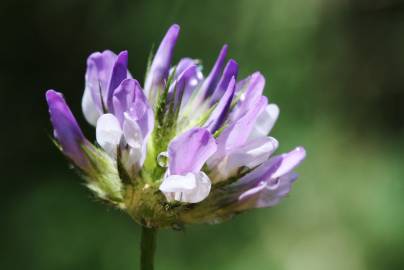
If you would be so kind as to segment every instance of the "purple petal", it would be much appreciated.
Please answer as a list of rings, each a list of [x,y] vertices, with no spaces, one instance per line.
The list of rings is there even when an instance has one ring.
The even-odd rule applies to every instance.
[[[155,55],[145,82],[145,88],[146,95],[152,100],[155,96],[157,91],[164,86],[166,80],[167,80],[175,44],[179,34],[180,28],[178,25],[174,24],[169,29],[163,39]]]
[[[258,71],[249,77],[247,81],[243,84],[243,88],[246,88],[245,92],[241,95],[240,99],[235,108],[233,109],[231,117],[234,121],[235,120],[241,117],[245,114],[252,110],[256,106],[257,102],[261,99],[265,84],[265,79]]]
[[[107,94],[108,84],[117,55],[110,51],[106,50],[101,53],[99,52],[92,53],[87,60],[87,68],[85,76],[85,92],[83,98],[83,102],[82,106],[84,115],[87,121],[94,125],[95,125],[98,118],[103,112],[103,103],[105,103]]]
[[[235,89],[235,78],[233,77],[230,81],[227,89],[220,101],[217,105],[215,109],[214,109],[206,123],[206,128],[213,134],[220,128],[225,121],[228,115],[229,109],[234,95]]]
[[[263,137],[250,141],[244,145],[227,154],[226,159],[214,160],[208,160],[207,164],[208,164],[210,168],[217,166],[219,173],[226,178],[234,173],[234,171],[241,167],[253,168],[265,162],[276,149],[278,146],[277,140],[271,137]]]
[[[238,119],[230,124],[229,126],[224,129],[217,139],[218,146],[218,150],[216,154],[215,153],[216,158],[223,156],[227,153],[245,144],[252,130],[257,119],[260,114],[264,109],[267,104],[267,98],[263,96],[255,105],[251,110],[247,112]]]
[[[278,203],[280,199],[290,191],[291,184],[296,180],[297,174],[293,173],[293,169],[297,167],[305,157],[306,154],[304,148],[298,147],[288,153],[286,153],[272,158],[239,180],[234,186],[241,190],[246,190],[239,197],[240,204],[243,208],[260,207],[268,207]]]
[[[178,64],[175,71],[176,72],[175,77],[174,77],[176,81],[178,80],[186,74],[187,74],[186,82],[184,86],[184,89],[182,95],[182,100],[181,104],[183,105],[187,104],[187,103],[193,92],[200,84],[203,79],[203,75],[198,65],[198,61],[194,59],[188,58],[182,58]],[[184,71],[189,69],[192,68],[186,73],[184,73]]]
[[[251,78],[252,75],[249,75],[249,76],[243,79],[238,81],[236,85],[236,93],[240,93],[238,92],[243,91],[245,90],[248,83]]]
[[[193,90],[192,84],[192,80],[195,80],[198,75],[198,68],[195,64],[191,64],[193,65],[188,66],[182,73],[178,75],[178,77],[174,82],[170,88],[169,91],[168,96],[168,100],[170,100],[170,102],[174,102],[174,109],[175,109],[180,105],[181,101],[181,100],[185,94],[185,91],[189,92]],[[189,97],[190,93],[187,93],[186,96]],[[175,91],[175,97],[173,96]]]
[[[262,184],[256,187],[251,189],[244,193],[239,197],[239,210],[251,208],[260,208],[271,207],[279,203],[281,199],[287,195],[290,192],[293,182],[297,179],[298,175],[294,173],[289,174],[285,175],[276,180],[276,185],[272,187]]]
[[[306,155],[306,150],[302,147],[298,147],[288,153],[283,154],[282,157],[282,161],[281,165],[277,170],[272,177],[277,178],[287,174],[290,172],[302,162]]]
[[[153,111],[148,103],[147,99],[142,90],[139,83],[134,79],[124,79],[120,84],[115,90],[112,98],[113,102],[113,108],[116,116],[121,124],[122,125],[124,121],[124,115],[126,112],[131,119],[136,121],[140,128],[142,132],[143,138],[147,137],[153,129],[154,121]]]
[[[115,89],[119,86],[122,81],[128,77],[128,52],[126,51],[122,51],[118,56],[114,64],[111,75],[109,83],[107,95],[106,104],[111,112],[113,112],[113,110],[112,97]]]
[[[248,174],[240,179],[235,185],[239,187],[244,187],[252,188],[257,186],[261,181],[270,185],[273,182],[270,182],[274,180],[290,173],[302,162],[306,155],[304,147],[298,147],[293,150],[287,153],[273,157],[268,160]]]
[[[175,138],[168,146],[169,169],[169,173],[173,175],[184,175],[190,172],[199,172],[206,161],[216,150],[217,148],[215,140],[208,130],[201,128],[193,128]]]
[[[179,62],[175,70],[176,74],[175,75],[175,79],[178,79],[179,75],[182,74],[185,70],[191,66],[196,65],[196,61],[190,58],[182,58]]]
[[[113,110],[114,114],[118,119],[121,124],[123,123],[124,113],[127,112],[134,102],[135,98],[135,91],[141,90],[139,83],[134,79],[124,79],[120,84],[114,91],[112,99],[113,101]]]
[[[51,122],[54,129],[54,135],[61,146],[63,153],[68,157],[79,167],[83,169],[87,169],[89,164],[82,150],[82,145],[88,143],[84,136],[73,115],[61,94],[53,90],[48,90],[46,93],[46,99],[48,104]]]
[[[238,70],[238,66],[237,62],[232,59],[230,59],[225,68],[222,76],[212,96],[210,101],[212,105],[213,104],[217,102],[224,94],[224,93],[228,87],[230,82],[233,77],[237,79]]]
[[[200,90],[202,95],[203,99],[205,99],[210,96],[217,85],[223,68],[225,57],[226,59],[228,45],[224,45],[221,50],[217,59],[211,71],[203,83]]]
[[[245,192],[260,185],[261,182],[266,183],[266,181],[270,180],[272,176],[278,169],[281,165],[282,161],[282,156],[278,155],[273,157],[266,161],[246,175],[233,184],[233,186],[240,190]]]

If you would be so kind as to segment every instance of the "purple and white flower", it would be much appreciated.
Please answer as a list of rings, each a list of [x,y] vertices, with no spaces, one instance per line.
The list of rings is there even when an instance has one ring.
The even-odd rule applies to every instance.
[[[305,158],[305,149],[299,147],[288,153],[272,157],[279,144],[275,138],[268,136],[279,115],[279,108],[264,96],[265,77],[257,71],[243,80],[238,79],[238,63],[232,59],[226,61],[228,46],[223,46],[213,67],[207,76],[203,76],[199,61],[189,58],[182,58],[176,66],[171,63],[180,28],[173,24],[163,39],[150,65],[143,88],[128,70],[128,54],[125,50],[117,55],[108,50],[91,54],[88,59],[82,107],[85,118],[96,130],[96,145],[92,144],[84,136],[61,94],[49,89],[46,94],[55,139],[63,152],[84,174],[89,186],[100,197],[117,205],[126,211],[137,221],[155,227],[172,226],[176,224],[214,221],[248,209],[273,206],[286,196],[297,176],[292,170]]]

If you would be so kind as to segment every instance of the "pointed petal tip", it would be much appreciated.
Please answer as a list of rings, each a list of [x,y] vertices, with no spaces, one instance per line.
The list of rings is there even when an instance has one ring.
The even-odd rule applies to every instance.
[[[261,80],[265,82],[265,78],[263,74],[259,71],[257,71],[252,74],[252,78],[259,80]]]
[[[46,99],[48,104],[50,117],[54,132],[54,136],[61,146],[63,153],[68,157],[79,167],[85,170],[88,166],[88,162],[82,151],[81,145],[87,143],[87,142],[76,120],[66,102],[62,94],[52,89],[46,91]]]
[[[229,63],[226,65],[231,65],[239,67],[238,66],[238,65],[237,61],[231,58],[228,62]]]
[[[168,31],[179,32],[180,31],[180,27],[179,24],[173,23],[175,24],[171,25]]]
[[[175,43],[179,35],[180,31],[180,26],[177,24],[173,24],[167,31],[165,36],[164,39],[165,40],[167,38],[171,40],[175,45]]]
[[[221,49],[219,55],[219,57],[225,58],[227,55],[228,49],[228,45],[226,44],[224,44]]]
[[[277,170],[272,176],[274,179],[282,176],[285,175],[290,172],[294,169],[304,160],[306,156],[306,152],[304,148],[300,146],[287,153],[281,155],[282,161],[281,165]]]
[[[238,69],[239,65],[238,64],[234,59],[230,59],[227,63],[224,71],[225,73],[232,74],[233,77],[237,77],[238,73]]]
[[[56,91],[52,89],[50,89],[46,91],[45,96],[48,103],[53,99],[56,98],[60,97],[59,98],[63,95],[61,93]]]
[[[296,147],[293,151],[292,149],[291,153],[295,153],[300,156],[302,160],[303,159],[306,157],[306,151],[304,147],[303,146],[300,146]]]
[[[300,153],[300,156],[301,160],[300,162],[302,161],[306,158],[307,154],[306,149],[304,147],[300,146],[298,147],[294,150]]]
[[[118,55],[118,57],[116,61],[116,62],[125,63],[125,65],[128,61],[128,52],[127,50],[123,50],[125,51],[121,51]]]

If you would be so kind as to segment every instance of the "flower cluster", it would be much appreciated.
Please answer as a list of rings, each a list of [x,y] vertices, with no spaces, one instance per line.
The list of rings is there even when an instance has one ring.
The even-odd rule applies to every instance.
[[[206,77],[202,73],[199,61],[189,58],[182,58],[177,65],[171,65],[174,47],[179,34],[179,25],[173,25],[167,32],[149,66],[143,88],[128,70],[128,54],[125,50],[117,55],[108,50],[91,54],[88,59],[82,107],[86,120],[96,128],[96,145],[87,140],[61,94],[49,89],[46,94],[56,144],[79,170],[86,180],[87,186],[100,198],[126,211],[136,221],[148,227],[180,227],[186,223],[219,222],[247,209],[273,206],[288,193],[297,176],[292,170],[305,158],[305,151],[301,146],[287,153],[271,157],[278,146],[278,141],[268,135],[278,117],[279,109],[275,104],[270,104],[263,94],[265,78],[258,72],[238,81],[238,64],[232,59],[226,62],[227,45],[222,48],[214,65]]]

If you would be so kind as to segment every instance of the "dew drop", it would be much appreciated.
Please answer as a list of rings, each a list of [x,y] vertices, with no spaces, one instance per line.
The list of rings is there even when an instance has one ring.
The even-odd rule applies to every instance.
[[[158,155],[157,159],[157,163],[160,167],[167,168],[168,166],[168,153],[166,152],[162,152]]]

